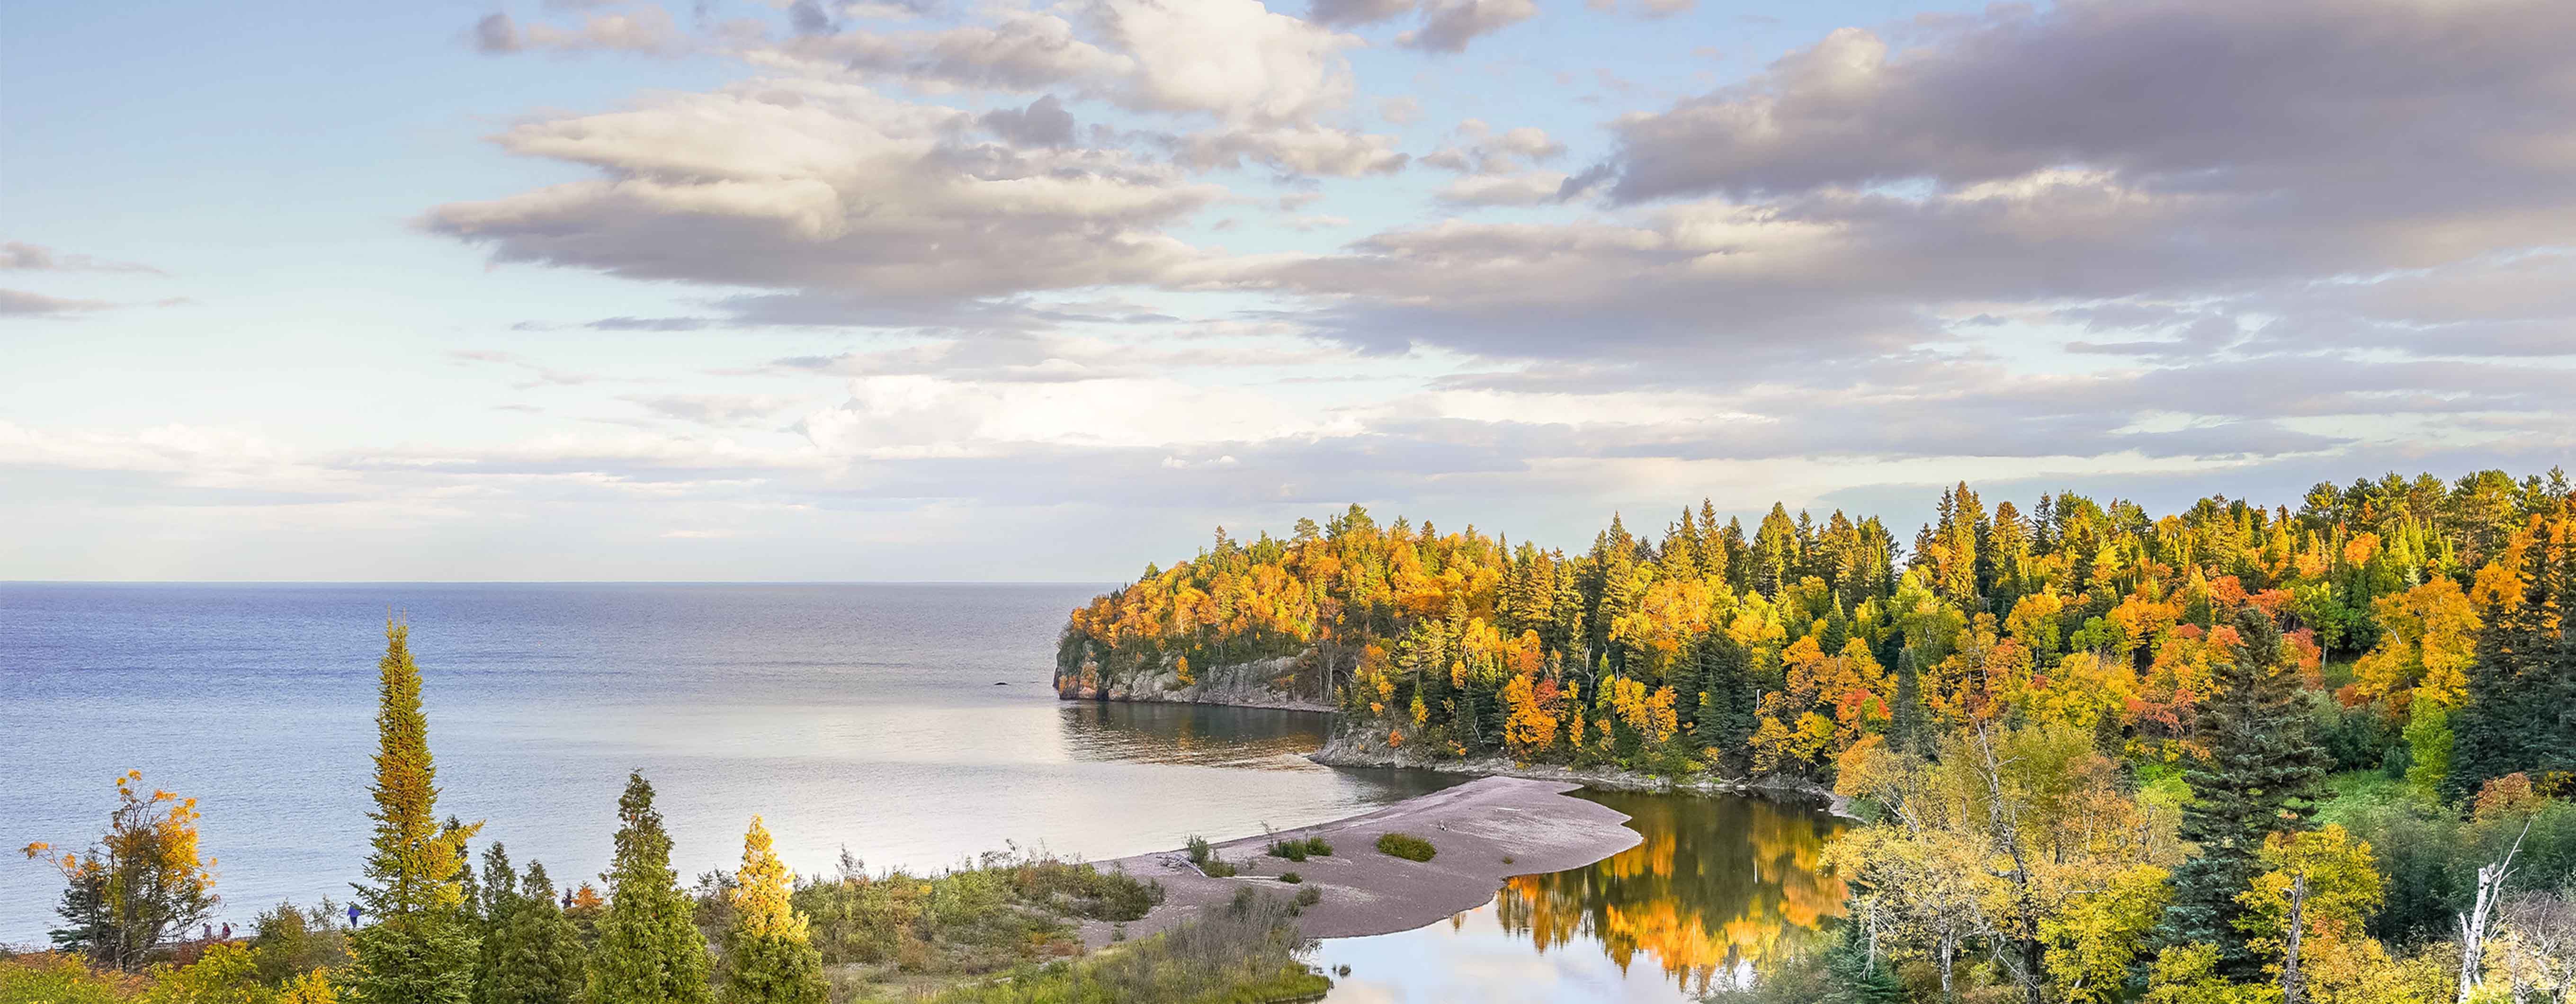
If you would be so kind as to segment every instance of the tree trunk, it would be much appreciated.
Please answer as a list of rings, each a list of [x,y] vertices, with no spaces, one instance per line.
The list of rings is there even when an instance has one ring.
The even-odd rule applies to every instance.
[[[2498,862],[2479,868],[2475,899],[2470,912],[2460,915],[2461,956],[2457,1004],[2468,1004],[2478,981],[2484,939],[2502,884],[2509,875],[2511,863],[2530,827],[2530,820],[2526,820],[2526,825],[2504,857]]]
[[[2303,976],[2300,969],[2300,956],[2303,931],[2303,909],[2307,891],[2304,872],[2294,876],[2290,896],[2285,946],[2285,957],[2281,980],[2284,1004],[2304,1004],[2303,991]]]

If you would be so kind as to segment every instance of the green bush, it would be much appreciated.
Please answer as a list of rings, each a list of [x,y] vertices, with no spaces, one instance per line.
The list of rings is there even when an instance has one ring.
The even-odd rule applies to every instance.
[[[1211,856],[1206,862],[1200,865],[1202,872],[1209,877],[1223,878],[1236,876],[1239,870],[1236,866]]]
[[[1193,835],[1187,839],[1186,846],[1189,860],[1195,865],[1204,865],[1214,856],[1210,843],[1202,836]]]
[[[1282,873],[1278,876],[1278,880],[1285,883],[1294,884],[1299,884],[1304,881],[1302,877],[1298,872],[1292,871],[1287,871]]]
[[[1436,848],[1428,841],[1416,836],[1400,833],[1387,833],[1377,839],[1376,848],[1382,853],[1411,861],[1424,862],[1432,860],[1436,854]]]
[[[1321,889],[1316,886],[1308,885],[1301,888],[1295,896],[1292,904],[1300,909],[1318,904],[1322,897]]]

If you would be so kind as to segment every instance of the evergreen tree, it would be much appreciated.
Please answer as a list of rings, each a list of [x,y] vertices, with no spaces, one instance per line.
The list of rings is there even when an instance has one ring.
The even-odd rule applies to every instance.
[[[822,974],[820,954],[810,942],[807,920],[794,912],[790,902],[790,873],[774,852],[771,837],[756,815],[747,829],[742,867],[729,894],[733,916],[725,935],[726,973],[724,999],[728,1004],[823,1004],[827,988]]]
[[[2280,632],[2268,615],[2250,608],[2240,612],[2233,626],[2238,639],[2227,655],[2212,666],[2216,691],[2198,709],[2197,728],[2208,748],[2207,756],[2189,762],[2184,776],[2194,795],[2181,820],[2180,835],[2199,850],[2174,870],[2174,894],[2164,930],[2171,944],[2212,943],[2220,947],[2222,965],[2237,975],[2250,975],[2255,962],[2235,921],[2246,909],[2236,899],[2263,870],[2257,855],[2269,833],[2302,829],[2329,760],[2325,750],[2312,739],[2295,667],[2285,653]]]
[[[489,989],[493,986],[507,946],[502,936],[514,914],[523,907],[520,878],[508,859],[504,846],[497,841],[488,847],[483,856],[483,872],[478,887],[480,891],[479,917],[482,942],[475,972],[474,1004],[490,1004]]]
[[[1929,725],[1927,712],[1921,693],[1919,669],[1912,646],[1900,650],[1897,661],[1894,702],[1889,730],[1889,745],[1900,752],[1928,754],[1935,737]]]
[[[681,891],[669,863],[671,841],[653,804],[653,789],[638,773],[633,773],[619,802],[619,828],[611,869],[601,877],[610,885],[610,903],[598,926],[598,949],[589,969],[589,1004],[704,1004],[709,998],[706,942],[692,921],[693,904]]]
[[[486,942],[485,969],[477,983],[477,1004],[573,1004],[581,998],[585,980],[583,949],[575,923],[562,912],[555,889],[541,863],[532,861],[519,887],[519,892],[505,919]]]
[[[470,998],[479,938],[469,923],[461,874],[465,865],[464,843],[481,824],[441,826],[435,812],[437,791],[420,698],[421,678],[407,647],[407,625],[387,623],[387,652],[380,661],[379,752],[376,756],[372,849],[362,871],[368,881],[353,885],[371,923],[351,934],[353,961],[347,982],[354,998],[367,1004],[463,1004]]]
[[[2563,506],[2547,516],[2531,518],[2478,581],[2506,586],[2477,636],[2476,660],[2468,671],[2463,705],[2452,713],[2453,750],[2443,792],[2456,799],[2474,794],[2487,780],[2510,773],[2566,770],[2576,766],[2576,692],[2576,637],[2566,613],[2576,602],[2576,522]]]

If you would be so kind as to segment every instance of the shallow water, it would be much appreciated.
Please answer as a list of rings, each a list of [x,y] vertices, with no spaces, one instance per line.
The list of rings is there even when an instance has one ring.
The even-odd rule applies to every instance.
[[[1423,1004],[1452,1001],[1522,1004],[1685,1001],[1716,988],[1747,985],[1764,958],[1799,949],[1843,912],[1844,888],[1817,864],[1820,851],[1837,824],[1827,815],[1752,799],[1616,793],[1582,794],[1626,813],[1645,840],[1638,846],[1585,868],[1510,879],[1491,902],[1422,929],[1374,937],[1324,941],[1314,959],[1329,970],[1350,967],[1326,1000],[1343,1004]]]
[[[762,813],[792,868],[827,871],[844,845],[872,866],[938,867],[1011,841],[1099,859],[1173,847],[1191,833],[1226,835],[1340,818],[1453,782],[1429,774],[1325,769],[1299,757],[1322,742],[1324,717],[1285,711],[1060,703],[1046,684],[1062,616],[1100,587],[1071,585],[0,585],[0,846],[86,843],[103,827],[117,773],[139,767],[148,784],[198,798],[227,919],[238,925],[281,899],[345,898],[364,851],[377,660],[389,608],[409,617],[446,811],[488,823],[482,834],[570,879],[605,867],[617,795],[630,768],[654,782],[683,877],[737,861],[745,822]],[[42,941],[60,879],[13,854],[0,862],[0,942]]]

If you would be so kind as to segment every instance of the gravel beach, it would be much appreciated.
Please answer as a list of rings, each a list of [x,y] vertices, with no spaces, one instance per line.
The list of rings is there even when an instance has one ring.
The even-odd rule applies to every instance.
[[[1306,909],[1301,920],[1307,936],[1323,938],[1375,935],[1418,928],[1487,902],[1508,876],[1559,871],[1595,862],[1640,843],[1640,834],[1624,825],[1626,814],[1565,794],[1582,787],[1574,783],[1491,776],[1346,819],[1277,832],[1278,839],[1321,836],[1335,852],[1296,863],[1264,854],[1269,838],[1258,833],[1214,845],[1219,858],[1242,869],[1236,877],[1214,879],[1201,873],[1180,849],[1099,862],[1163,884],[1167,900],[1144,919],[1122,925],[1130,939],[1152,933],[1225,905],[1244,887],[1283,897],[1295,895],[1302,886],[1278,881],[1279,874],[1292,870],[1323,894],[1320,902]],[[1438,851],[1429,863],[1399,859],[1376,850],[1377,838],[1393,831],[1427,839]],[[1094,921],[1083,926],[1084,941],[1096,947],[1110,942],[1113,925]]]

